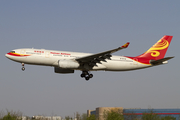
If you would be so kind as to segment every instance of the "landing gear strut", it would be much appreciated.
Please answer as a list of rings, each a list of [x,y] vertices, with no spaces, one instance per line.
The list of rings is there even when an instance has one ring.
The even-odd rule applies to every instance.
[[[24,71],[25,70],[24,63],[22,63],[22,71]]]
[[[89,81],[88,80],[93,77],[93,74],[91,74],[87,71],[82,71],[81,77],[83,78],[84,76],[85,80]]]

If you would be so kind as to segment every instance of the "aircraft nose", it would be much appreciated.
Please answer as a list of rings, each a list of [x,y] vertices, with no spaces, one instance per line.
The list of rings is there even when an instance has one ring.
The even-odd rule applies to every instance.
[[[9,58],[8,52],[7,54],[4,55],[8,58]]]
[[[7,57],[7,54],[4,55]]]

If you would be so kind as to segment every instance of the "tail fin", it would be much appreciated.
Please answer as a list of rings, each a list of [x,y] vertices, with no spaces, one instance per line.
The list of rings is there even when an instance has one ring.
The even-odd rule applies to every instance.
[[[166,35],[164,36],[155,44],[147,51],[141,55],[136,57],[140,58],[144,58],[156,60],[164,58],[165,55],[168,48],[173,37],[174,36],[170,36]]]

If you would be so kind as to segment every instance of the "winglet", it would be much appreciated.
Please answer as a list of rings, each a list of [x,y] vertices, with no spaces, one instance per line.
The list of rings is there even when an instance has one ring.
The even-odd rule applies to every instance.
[[[128,47],[130,43],[128,42],[122,46],[121,47],[123,48],[127,48]]]

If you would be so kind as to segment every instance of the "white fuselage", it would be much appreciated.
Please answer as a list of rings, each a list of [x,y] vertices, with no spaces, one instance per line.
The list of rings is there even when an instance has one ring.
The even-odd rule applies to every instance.
[[[29,49],[25,48],[27,49],[20,49],[12,50],[16,53],[15,55],[7,54],[6,53],[6,57],[14,61],[26,64],[40,65],[49,66],[59,67],[59,60],[74,60],[77,58],[84,57],[92,54],[88,53],[71,52],[63,51],[48,50],[42,49]],[[100,63],[95,63],[97,64],[93,67],[89,69],[89,71],[96,70],[115,71],[123,71],[139,69],[153,66],[150,64],[144,64],[130,58],[123,56],[113,56],[109,59],[105,59],[105,61],[101,61]],[[76,70],[82,70],[85,68],[79,67],[77,68],[74,69]]]
[[[122,46],[114,49],[94,54],[88,53],[71,52],[63,51],[48,50],[42,49],[31,49],[27,48],[21,49],[16,49],[11,51],[5,55],[8,58],[14,61],[19,62],[22,64],[22,70],[24,71],[25,69],[24,64],[40,65],[47,66],[53,66],[54,68],[54,72],[63,74],[74,73],[75,70],[81,70],[82,72],[81,77],[86,79],[87,80],[88,80],[94,76],[88,71],[96,71],[100,70],[111,71],[124,71],[140,69],[154,66],[164,64],[169,62],[167,61],[175,57],[164,57],[171,41],[173,36],[164,35],[158,42],[157,42],[147,51],[140,55],[135,57],[123,56],[112,56],[113,53],[126,48],[128,47],[130,43],[128,42]]]

